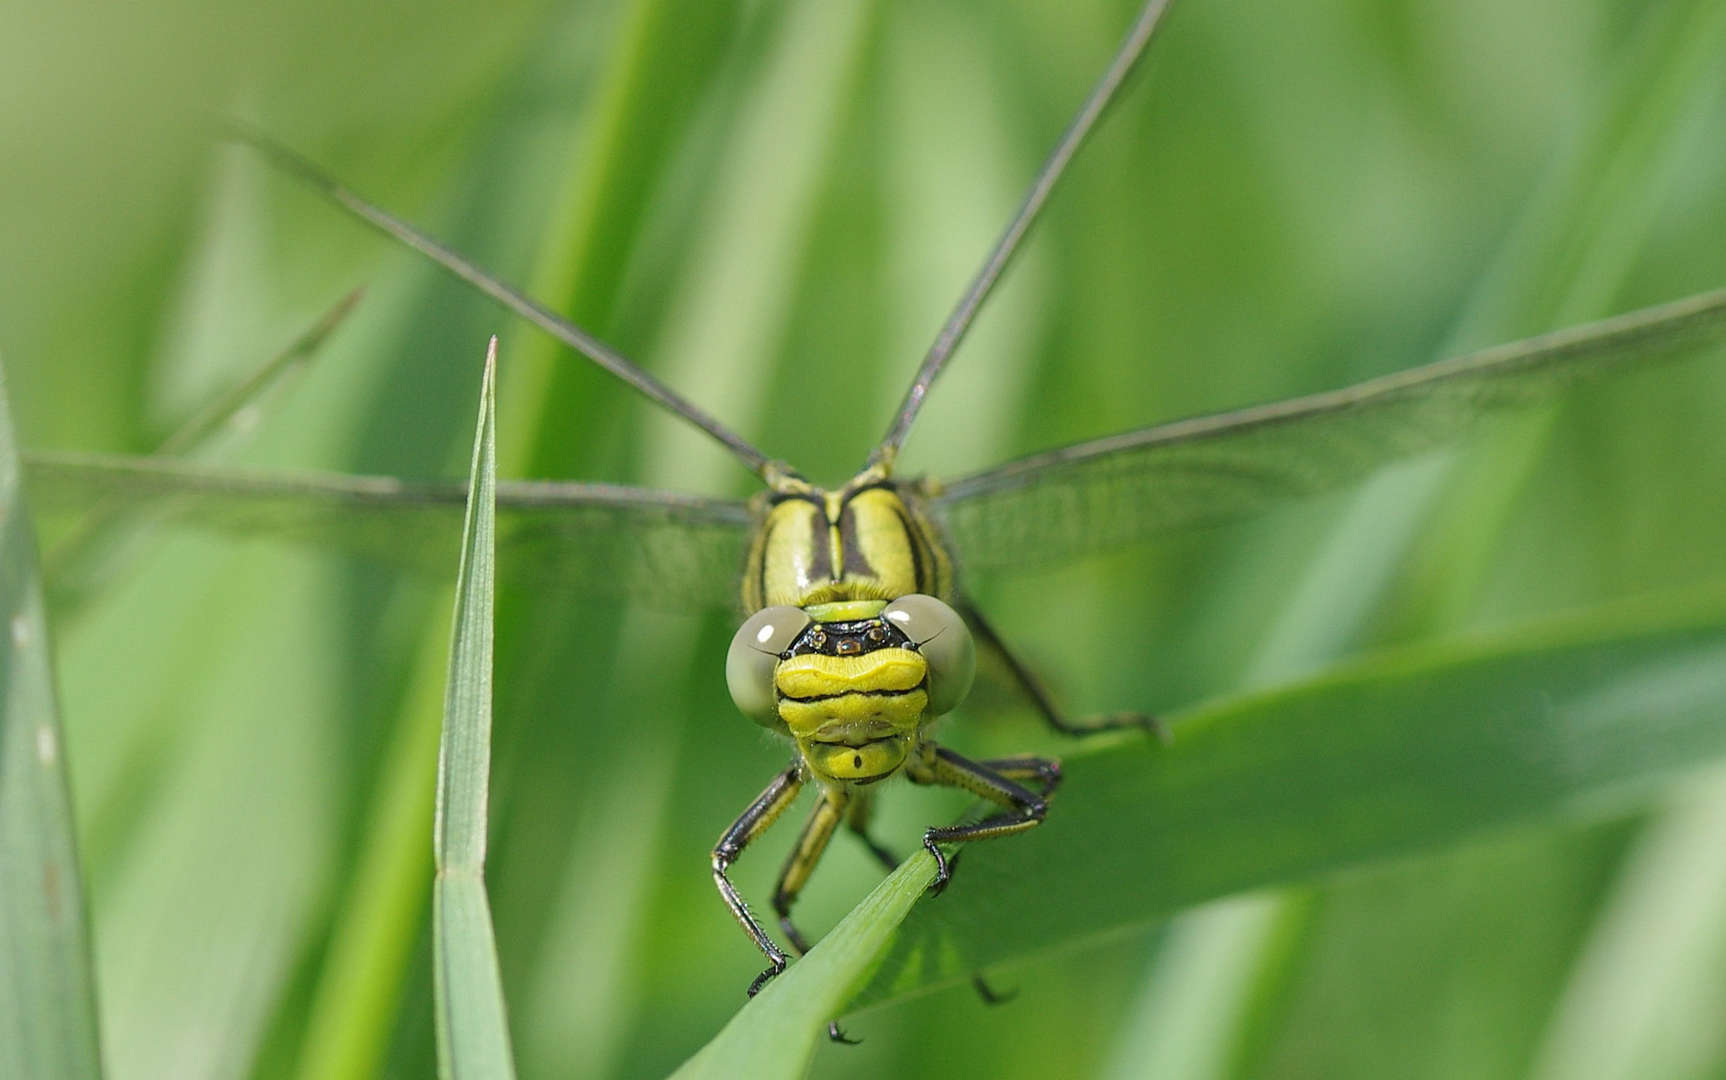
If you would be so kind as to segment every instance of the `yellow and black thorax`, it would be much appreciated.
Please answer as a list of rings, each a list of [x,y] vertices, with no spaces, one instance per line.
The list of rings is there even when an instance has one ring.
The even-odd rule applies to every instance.
[[[953,562],[929,518],[916,485],[897,482],[871,468],[836,491],[826,491],[795,479],[783,480],[757,498],[755,531],[742,581],[742,603],[747,614],[775,604],[802,607],[843,601],[890,600],[915,592],[950,600],[953,594]]]

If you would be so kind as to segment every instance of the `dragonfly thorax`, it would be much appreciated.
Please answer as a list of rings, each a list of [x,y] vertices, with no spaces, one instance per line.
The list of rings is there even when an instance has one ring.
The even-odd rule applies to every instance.
[[[757,503],[755,531],[743,580],[743,607],[751,613],[772,605],[802,607],[849,601],[889,601],[915,592],[949,599],[952,593],[952,562],[926,515],[914,486],[892,481],[881,469],[870,469],[835,491],[825,491],[796,479],[779,483]]]

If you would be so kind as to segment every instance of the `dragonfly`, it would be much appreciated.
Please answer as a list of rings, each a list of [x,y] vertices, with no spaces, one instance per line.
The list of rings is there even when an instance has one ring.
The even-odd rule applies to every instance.
[[[894,777],[971,792],[991,807],[981,820],[928,828],[922,843],[936,861],[935,893],[953,878],[955,845],[1028,831],[1048,818],[1060,761],[1040,755],[970,761],[939,744],[934,723],[964,702],[979,652],[990,654],[1045,722],[1064,735],[1155,726],[1144,713],[1071,718],[965,590],[963,575],[1073,560],[1176,530],[1211,525],[1255,513],[1273,502],[1345,486],[1391,461],[1452,443],[1489,414],[1547,401],[1579,382],[1631,371],[1726,339],[1726,290],[1699,295],[1315,395],[1103,436],[946,481],[901,475],[897,462],[922,408],[1073,161],[1137,67],[1168,15],[1169,0],[1147,2],[922,359],[883,436],[846,483],[825,489],[769,455],[599,339],[254,130],[235,134],[348,212],[479,289],[717,443],[762,483],[752,500],[701,497],[601,483],[530,481],[499,484],[498,554],[581,592],[627,596],[659,607],[740,607],[743,618],[725,661],[727,684],[741,713],[787,740],[793,757],[724,832],[709,859],[724,904],[768,961],[747,989],[753,995],[810,946],[791,912],[830,839],[842,824],[887,865],[898,860],[867,831],[879,782]],[[32,456],[28,467],[38,503],[147,507],[152,514],[204,527],[296,539],[444,572],[458,543],[462,486],[374,477],[232,469],[171,459],[55,454]],[[819,797],[772,894],[784,949],[731,881],[730,868],[807,786]]]

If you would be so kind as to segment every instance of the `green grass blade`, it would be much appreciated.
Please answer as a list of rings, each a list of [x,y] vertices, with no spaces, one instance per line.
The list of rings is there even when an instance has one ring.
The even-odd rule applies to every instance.
[[[955,980],[995,964],[1149,923],[1193,903],[1263,885],[1298,880],[1359,862],[1443,846],[1493,828],[1617,809],[1686,771],[1726,754],[1726,589],[1617,606],[1493,637],[1381,656],[1293,687],[1216,704],[1180,719],[1168,749],[1130,741],[1068,760],[1067,780],[1045,826],[1010,844],[980,846],[941,900],[917,907],[861,1002],[878,1002]]]
[[[22,1080],[96,1077],[102,1073],[82,889],[48,636],[31,526],[23,504],[19,458],[6,400],[4,374],[0,370],[0,614],[6,629],[0,640],[0,1076]]]
[[[434,846],[437,870],[434,892],[434,964],[440,1076],[448,1080],[515,1076],[484,875],[492,690],[495,475],[494,389],[496,338],[487,353],[457,592],[443,735],[440,751]]]
[[[826,1037],[825,1025],[842,1011],[852,994],[879,961],[895,930],[934,879],[934,859],[919,850],[865,898],[834,930],[738,1013],[712,1041],[673,1075],[680,1080],[801,1077],[820,1040]]]

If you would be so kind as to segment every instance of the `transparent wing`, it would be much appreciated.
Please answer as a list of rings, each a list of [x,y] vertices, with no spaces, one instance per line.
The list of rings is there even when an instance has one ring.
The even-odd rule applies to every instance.
[[[1278,500],[1328,489],[1362,477],[1384,463],[1450,443],[1486,413],[1542,402],[1581,380],[1640,369],[1657,359],[1693,351],[1726,340],[1726,289],[1356,384],[1349,388],[1134,431],[1041,453],[942,486],[933,500],[935,511],[967,568],[1007,568],[1067,559],[1180,528],[1215,523],[1250,514]]]
[[[460,546],[464,489],[456,483],[413,483],[392,478],[222,469],[168,459],[64,454],[28,456],[26,470],[33,510],[43,515],[96,512],[343,550],[371,559],[453,577]],[[543,482],[507,482],[498,484],[497,536],[499,569],[506,579],[522,577],[583,593],[636,600],[668,611],[735,606],[750,518],[746,503],[610,485]]]

